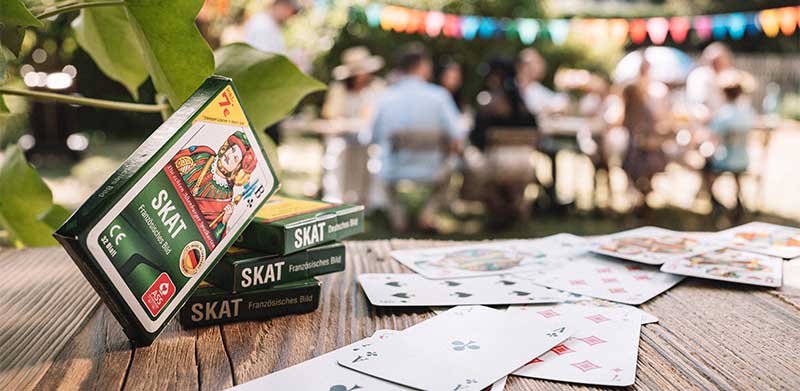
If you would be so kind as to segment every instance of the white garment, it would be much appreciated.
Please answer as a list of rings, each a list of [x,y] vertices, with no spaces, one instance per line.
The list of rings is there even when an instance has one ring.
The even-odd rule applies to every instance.
[[[526,106],[530,113],[537,115],[541,114],[549,110],[557,110],[565,107],[568,103],[568,97],[563,94],[554,92],[538,82],[532,82],[525,87],[522,92],[522,97]]]
[[[279,25],[268,13],[261,11],[251,16],[244,25],[244,42],[257,49],[266,52],[280,54],[288,57],[288,54],[282,31]]]
[[[701,104],[706,106],[711,112],[715,112],[724,101],[722,94],[717,84],[717,75],[710,66],[701,66],[691,71],[687,77],[686,86],[686,95],[690,104]]]

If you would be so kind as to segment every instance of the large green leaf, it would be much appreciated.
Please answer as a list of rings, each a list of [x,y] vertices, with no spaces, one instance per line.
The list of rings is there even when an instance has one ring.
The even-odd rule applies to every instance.
[[[127,16],[143,50],[144,63],[158,91],[165,94],[173,107],[178,107],[193,93],[212,72],[214,68],[213,53],[195,24],[195,19],[203,4],[203,0],[172,0],[168,1],[152,0],[126,0]]]
[[[0,0],[0,23],[3,23],[11,25],[20,26],[41,27],[42,23],[34,16],[30,12],[21,0]]]
[[[123,84],[134,98],[138,100],[138,88],[149,76],[142,57],[142,50],[124,8],[116,6],[82,8],[80,15],[71,23],[77,41],[82,48],[88,52],[100,69],[110,78]]]
[[[6,149],[4,159],[0,165],[0,224],[9,232],[15,243],[19,246],[48,246],[57,244],[52,236],[54,228],[39,218],[46,216],[53,206],[51,191],[38,174],[27,162],[21,149],[13,145]],[[52,224],[52,215],[48,219]]]
[[[0,24],[0,45],[10,51],[14,56],[18,56],[21,49],[25,34],[25,29],[22,27],[4,24]]]
[[[259,131],[276,122],[288,114],[304,96],[312,92],[324,89],[325,85],[300,71],[295,65],[284,56],[263,52],[243,43],[236,43],[219,48],[215,53],[216,67],[215,73],[232,78],[236,86],[245,109],[255,128]]]

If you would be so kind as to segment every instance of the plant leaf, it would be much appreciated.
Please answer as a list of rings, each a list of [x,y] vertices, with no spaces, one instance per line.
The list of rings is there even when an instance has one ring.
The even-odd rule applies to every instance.
[[[78,43],[92,58],[103,73],[113,80],[118,81],[126,87],[134,99],[138,100],[138,88],[149,76],[142,57],[142,50],[129,20],[123,7],[115,6],[100,7],[84,8],[77,18],[73,20],[72,25]]]
[[[10,110],[8,106],[6,104],[3,95],[0,95],[0,113],[10,113]]]
[[[51,191],[33,167],[28,164],[22,150],[13,144],[6,149],[4,159],[0,167],[0,224],[8,231],[19,246],[46,246],[55,245],[56,241],[51,236],[54,230],[50,225],[40,220],[39,216],[45,215],[53,207]]]
[[[0,21],[2,23],[19,26],[42,27],[42,23],[30,12],[21,0],[0,0]]]
[[[25,29],[22,27],[4,24],[0,24],[0,45],[7,49],[15,56],[19,55],[25,35]]]
[[[42,222],[46,224],[53,230],[57,229],[71,216],[71,211],[62,206],[57,204],[53,204],[50,209],[44,212],[44,214],[40,215],[38,219]]]
[[[284,56],[263,52],[243,43],[235,43],[220,48],[215,52],[216,68],[215,73],[232,78],[241,98],[242,104],[255,128],[259,132],[268,126],[276,122],[288,114],[304,96],[312,92],[325,89],[325,85],[300,71],[295,65]]]
[[[213,53],[195,24],[195,19],[203,4],[203,0],[176,0],[166,1],[144,0],[126,0],[127,15],[142,48],[144,63],[158,91],[167,95],[171,105],[176,108],[182,104],[202,83],[212,72],[214,68]]]

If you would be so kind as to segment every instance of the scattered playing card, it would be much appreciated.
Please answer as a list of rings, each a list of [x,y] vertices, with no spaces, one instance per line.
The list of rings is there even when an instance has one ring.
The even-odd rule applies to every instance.
[[[642,321],[641,322],[642,325],[658,322],[658,318],[648,312],[645,311],[633,306],[587,296],[571,293],[569,297],[562,304],[570,304],[582,306],[613,308],[620,308],[629,310],[638,313],[641,317]]]
[[[395,251],[391,253],[392,257],[411,269],[429,279],[447,279],[516,273],[524,271],[533,271],[549,267],[552,263],[560,263],[566,258],[583,253],[588,249],[589,242],[582,238],[568,234],[559,234],[539,239],[506,241],[469,245]]]
[[[735,248],[741,250],[754,252],[786,259],[792,259],[800,256],[800,229],[761,222],[753,222],[736,227],[720,232],[716,237],[722,242],[723,246]]]
[[[678,232],[656,227],[642,227],[636,229],[625,231],[610,235],[601,240],[591,248],[592,252],[637,262],[653,265],[663,264],[667,260],[679,256],[688,256],[716,249],[720,247],[700,241],[698,237],[691,234]]]
[[[640,317],[638,313],[625,308],[611,308],[586,306],[571,304],[561,304],[553,306],[509,306],[508,313],[517,316],[530,316],[543,319],[554,319],[565,316],[579,320],[576,326],[578,331],[569,338],[514,372],[513,375],[534,378],[597,385],[626,386],[634,384],[640,331]]]
[[[418,324],[363,352],[349,352],[338,357],[338,362],[342,365],[373,376],[422,390],[480,390],[490,385],[526,363],[534,356],[538,356],[567,338],[575,331],[569,318],[548,319],[542,318],[511,316],[506,312],[480,306],[460,306]]]
[[[389,330],[379,330],[371,337],[362,340],[345,347],[271,374],[239,385],[230,389],[238,391],[287,390],[353,391],[379,391],[388,390],[407,391],[412,389],[404,386],[392,383],[357,372],[343,367],[338,364],[336,358],[342,354],[364,352],[396,335],[397,331]]]
[[[682,280],[681,276],[660,272],[657,267],[645,265],[638,263],[606,258],[589,254],[540,273],[532,273],[518,276],[530,279],[537,283],[548,287],[616,302],[635,305],[641,304],[667,290]]]
[[[401,274],[360,274],[358,279],[364,291],[372,304],[378,306],[440,306],[473,305],[477,304],[490,305],[540,303],[551,303],[563,301],[568,295],[562,292],[534,284],[531,280],[507,275],[500,275],[465,279],[439,280],[427,279],[417,274],[403,273]]]
[[[670,260],[661,267],[661,271],[682,275],[747,284],[774,287],[780,287],[782,283],[782,266],[783,262],[781,258],[739,250],[726,248],[680,259]]]

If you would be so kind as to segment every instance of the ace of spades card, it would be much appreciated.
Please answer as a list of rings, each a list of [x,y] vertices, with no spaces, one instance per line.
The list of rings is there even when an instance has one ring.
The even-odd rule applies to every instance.
[[[792,259],[800,256],[800,229],[784,226],[760,222],[753,222],[723,231],[716,235],[721,245],[741,250],[753,252],[778,257],[785,259]]]
[[[515,371],[512,375],[535,378],[585,384],[619,386],[628,386],[634,384],[635,378],[641,322],[640,314],[627,308],[615,308],[584,306],[572,304],[561,304],[553,306],[517,306],[509,307],[508,312],[520,316],[530,316],[548,319],[569,316],[576,320],[577,331],[573,335],[544,354],[537,357],[521,368]]]
[[[780,287],[782,283],[782,267],[783,262],[781,258],[728,248],[717,250],[693,256],[668,261],[660,269],[665,272],[695,277],[771,287]]]
[[[359,283],[372,304],[378,306],[426,306],[489,305],[543,303],[551,303],[563,301],[569,294],[535,284],[530,280],[508,275],[497,275],[464,279],[442,280],[431,280],[414,273],[403,273],[399,274],[362,274],[358,276]]]
[[[705,242],[695,235],[673,231],[657,227],[648,226],[609,235],[592,246],[591,251],[595,253],[652,265],[659,265],[674,257],[692,255],[720,247]]]
[[[569,292],[626,304],[636,305],[644,303],[675,285],[682,280],[682,276],[660,272],[657,267],[646,265],[640,263],[611,259],[595,255],[589,254],[574,259],[557,267],[538,273],[523,274],[519,277],[531,278],[535,283]]]
[[[460,306],[411,327],[383,343],[375,345],[369,352],[353,352],[339,356],[338,364],[366,374],[421,390],[475,391],[484,389],[526,363],[534,356],[538,356],[564,340],[574,331],[569,319],[538,319],[531,317],[513,317],[502,311],[480,306]]]
[[[590,242],[577,236],[568,234],[559,234],[539,239],[505,241],[468,245],[392,251],[392,257],[415,272],[429,279],[450,279],[505,274],[540,270],[571,256],[586,252]]]

